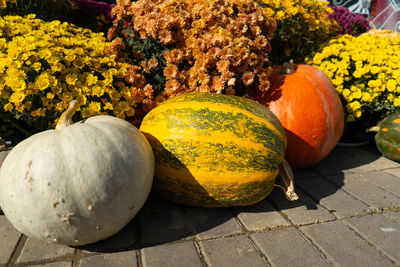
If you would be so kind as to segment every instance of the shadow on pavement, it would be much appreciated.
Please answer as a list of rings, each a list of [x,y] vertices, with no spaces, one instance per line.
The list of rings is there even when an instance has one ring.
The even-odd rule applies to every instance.
[[[312,212],[318,209],[320,200],[336,193],[343,185],[346,172],[351,172],[378,159],[381,155],[374,146],[373,142],[361,147],[337,147],[321,162],[310,168],[295,171],[296,190],[301,200],[291,202],[286,199],[283,192],[279,187],[275,187],[271,194],[265,199],[258,203],[249,206],[229,208],[199,208],[182,205],[167,200],[152,192],[144,206],[132,221],[116,235],[95,244],[84,246],[79,248],[93,252],[113,252],[144,248],[150,246],[172,242],[184,239],[192,239],[197,235],[210,231],[238,217],[243,213],[249,214],[266,213],[282,211],[286,214],[290,210],[299,209],[305,213],[304,220],[313,219]],[[297,223],[308,223],[301,220]],[[279,184],[279,177],[276,182]]]

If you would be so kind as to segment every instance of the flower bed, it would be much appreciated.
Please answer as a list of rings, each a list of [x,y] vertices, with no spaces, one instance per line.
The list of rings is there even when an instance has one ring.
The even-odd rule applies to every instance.
[[[12,16],[0,17],[0,98],[2,121],[2,134],[6,131],[11,135],[9,124],[14,125],[14,130],[24,135],[18,138],[24,138],[35,132],[44,130],[54,125],[56,119],[73,98],[79,102],[80,108],[77,114],[77,118],[86,118],[94,115],[109,114],[122,118],[133,117],[134,113],[135,100],[130,91],[130,85],[125,81],[126,73],[134,74],[137,67],[133,65],[117,61],[104,55],[104,50],[107,45],[104,35],[57,21],[45,22],[32,15],[26,17]],[[144,88],[144,77],[136,73],[134,87],[139,88]]]
[[[139,64],[148,85],[145,90],[133,90],[133,94],[140,100],[143,115],[168,97],[187,92],[194,91],[242,95],[246,95],[251,88],[257,88],[262,91],[268,90],[269,84],[268,78],[271,70],[269,63],[270,40],[275,29],[275,23],[267,18],[263,10],[256,2],[249,0],[192,1],[188,0],[167,1],[155,0],[142,0],[132,3],[127,0],[119,0],[113,11],[117,17],[108,34],[108,38],[112,44],[108,53],[113,58],[129,59],[132,63]]]
[[[358,37],[347,35],[343,35],[333,39],[323,49],[307,60],[308,63],[317,66],[329,76],[336,87],[336,91],[340,95],[345,111],[346,121],[350,122],[358,120],[370,121],[372,125],[384,116],[393,112],[400,107],[400,72],[398,47],[400,43],[400,35],[397,37],[388,37],[384,35],[375,35],[365,34]]]

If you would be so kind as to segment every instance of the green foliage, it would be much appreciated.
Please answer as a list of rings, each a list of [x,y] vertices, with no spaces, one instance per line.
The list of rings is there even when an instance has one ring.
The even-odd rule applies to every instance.
[[[146,79],[147,83],[151,84],[156,95],[158,95],[163,91],[165,87],[166,79],[163,74],[163,70],[166,66],[166,61],[163,56],[163,52],[167,50],[171,50],[173,47],[170,45],[166,45],[157,40],[152,39],[148,37],[144,38],[134,34],[134,27],[132,22],[132,25],[122,30],[123,35],[127,36],[125,40],[125,47],[124,51],[127,55],[127,58],[131,59],[133,64],[138,65],[145,60],[147,62],[151,59],[156,59],[158,63],[157,67],[143,73],[143,74]],[[121,25],[122,21],[119,22]]]

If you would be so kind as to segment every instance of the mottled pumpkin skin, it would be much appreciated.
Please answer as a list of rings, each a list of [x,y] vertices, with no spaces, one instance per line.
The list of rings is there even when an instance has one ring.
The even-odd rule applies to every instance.
[[[279,166],[283,160],[286,143],[286,139],[283,127],[275,116],[267,109],[254,101],[245,98],[207,93],[189,93],[169,99],[146,115],[140,127],[152,146],[156,161],[155,176],[153,187],[158,193],[166,198],[179,203],[193,206],[208,207],[216,207],[250,205],[263,199],[272,191],[278,171]]]
[[[379,128],[378,132],[375,136],[375,140],[378,150],[386,157],[392,160],[400,162],[400,113],[394,113],[396,114],[389,115],[378,124]]]
[[[317,163],[327,156],[333,149],[338,142],[342,134],[344,126],[344,116],[341,102],[329,78],[319,69],[315,67],[307,65],[297,65],[295,69],[294,73],[286,75],[280,73],[280,67],[276,67],[271,77],[271,87],[269,91],[256,97],[257,101],[269,108],[279,119],[285,129],[287,140],[286,158],[292,168],[296,169],[309,167]]]

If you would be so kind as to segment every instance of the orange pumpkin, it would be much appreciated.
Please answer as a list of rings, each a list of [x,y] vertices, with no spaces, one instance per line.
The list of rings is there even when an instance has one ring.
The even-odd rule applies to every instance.
[[[269,108],[280,120],[285,129],[287,137],[287,148],[285,157],[290,164],[292,168],[305,168],[313,165],[317,163],[327,156],[333,149],[338,142],[342,134],[344,126],[344,116],[341,102],[329,78],[324,72],[317,68],[309,65],[295,65],[291,62],[278,67],[275,67],[270,79],[271,85],[270,89],[266,92],[256,97],[259,102]]]

